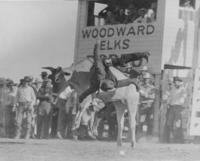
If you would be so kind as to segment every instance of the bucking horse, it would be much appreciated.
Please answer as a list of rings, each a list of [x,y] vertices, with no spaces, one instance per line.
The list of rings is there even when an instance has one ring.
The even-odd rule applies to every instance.
[[[139,101],[139,93],[135,84],[131,84],[127,85],[126,83],[126,86],[122,87],[117,87],[114,91],[106,92],[102,91],[95,94],[94,93],[92,97],[94,98],[96,97],[102,100],[105,104],[111,102],[115,106],[117,117],[118,130],[117,143],[118,146],[121,146],[122,142],[122,138],[124,123],[124,117],[125,109],[126,111],[127,109],[130,128],[129,127],[131,139],[131,146],[134,147],[135,141],[135,131],[136,121],[135,119],[138,107]],[[116,77],[119,82],[128,79],[125,75],[115,68],[111,66],[111,70]],[[81,104],[82,108],[81,108],[84,112],[91,104],[93,105],[91,97],[91,96],[88,96]],[[77,82],[81,87],[81,83],[87,84],[85,83],[89,84],[90,77],[82,79],[78,79],[72,75],[72,80],[75,79],[75,82],[78,80],[81,82]],[[81,113],[80,111],[77,121],[78,119],[77,123],[78,125],[81,119]],[[87,81],[88,82],[80,81],[83,80]]]
[[[93,98],[97,98],[101,99],[104,103],[112,102],[115,107],[117,115],[118,131],[117,141],[117,145],[120,146],[122,145],[122,137],[124,122],[124,114],[127,109],[130,128],[129,129],[131,137],[131,146],[134,147],[135,143],[135,131],[136,121],[135,119],[138,107],[139,101],[139,93],[135,84],[131,83],[128,84],[123,85],[125,86],[118,86],[117,88],[112,91],[107,92],[103,91],[98,92],[86,98],[83,102],[81,110],[84,110],[88,108],[92,105],[93,105]],[[94,73],[91,73],[90,70],[93,65],[93,60],[91,57],[87,57],[80,61],[74,63],[70,68],[73,71],[69,80],[71,82],[75,85],[75,89],[79,96],[82,92],[83,92],[89,87],[90,83],[90,79],[93,77]],[[148,60],[149,53],[143,52],[145,53],[136,53],[126,54],[128,58],[126,61],[126,57],[123,57],[123,64],[133,61],[136,61],[144,58]],[[128,80],[129,78],[125,76],[122,72],[113,66],[111,66],[110,69],[114,76],[117,78],[118,82],[125,81],[123,80]],[[55,78],[58,82],[58,78],[64,77],[62,76],[66,74],[70,75],[69,74],[69,68],[65,68],[56,73],[56,77]],[[80,117],[84,115],[79,114],[81,113],[84,114],[80,111],[77,115],[77,120],[81,120]],[[118,63],[116,63],[116,65],[121,65]],[[76,124],[75,122],[75,128],[76,126],[77,122]]]

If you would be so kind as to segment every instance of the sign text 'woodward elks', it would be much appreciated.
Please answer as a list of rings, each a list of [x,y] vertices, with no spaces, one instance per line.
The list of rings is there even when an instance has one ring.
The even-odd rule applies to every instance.
[[[85,39],[99,39],[100,41],[100,50],[124,50],[129,49],[131,40],[135,36],[146,36],[151,35],[155,32],[155,28],[152,24],[148,24],[146,25],[130,26],[126,25],[122,26],[113,26],[97,28],[86,28],[82,30],[82,38]]]

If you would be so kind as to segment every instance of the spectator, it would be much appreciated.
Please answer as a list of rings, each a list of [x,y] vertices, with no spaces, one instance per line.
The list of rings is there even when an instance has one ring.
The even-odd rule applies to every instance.
[[[139,114],[137,118],[137,120],[139,123],[139,129],[146,133],[144,134],[152,134],[153,126],[153,108],[154,98],[155,100],[156,89],[153,83],[154,82],[153,77],[149,72],[145,71],[143,71],[142,75],[141,73],[140,88],[140,101],[141,101],[139,110]]]
[[[37,99],[33,106],[32,114],[31,117],[32,115],[31,128],[31,137],[34,138],[35,138],[36,132],[36,122],[37,108]],[[36,97],[37,97],[38,91],[36,88],[36,87],[33,81],[35,79],[31,76],[26,76],[25,79],[29,80],[28,83],[28,84],[34,91]]]
[[[98,16],[101,18],[102,18],[106,19],[107,13],[108,11],[113,12],[113,7],[110,6],[112,5],[108,5],[108,6],[99,12]]]
[[[187,96],[186,91],[183,85],[183,81],[178,77],[174,77],[174,85],[173,85],[169,95],[168,100],[169,107],[167,117],[167,125],[169,129],[169,137],[171,133],[172,133],[174,141],[179,142],[183,142],[183,138],[182,123],[182,117],[181,113],[184,109],[184,104]]]
[[[42,85],[42,81],[38,78],[36,78],[34,83],[33,83],[37,92],[39,91],[39,90]]]
[[[138,16],[137,12],[137,8],[132,4],[131,4],[128,9],[127,14],[127,15],[124,22],[125,24],[129,23],[133,23],[137,18]]]
[[[28,78],[24,78],[28,80],[29,80],[28,85],[33,88],[33,89],[35,93],[36,96],[37,94],[37,90],[35,85],[33,81],[35,79],[31,76],[25,76]]]
[[[117,20],[119,20],[119,16],[121,15],[120,12],[120,6],[118,5],[108,5],[108,7],[107,7],[101,11],[98,15],[99,15],[99,18],[104,18],[106,26],[107,25],[111,25],[116,24],[121,22]],[[121,17],[120,20],[122,20]]]
[[[121,8],[120,5],[115,4],[113,7],[113,9],[112,13],[117,16],[117,14],[118,16]]]
[[[18,88],[17,93],[17,100],[18,106],[16,110],[16,114],[17,128],[17,133],[15,137],[16,138],[20,138],[22,133],[22,123],[24,115],[26,120],[25,120],[27,124],[27,129],[25,133],[25,138],[28,139],[30,138],[31,132],[31,128],[33,105],[34,105],[36,101],[36,97],[33,88],[28,85],[28,84],[30,80],[26,76],[22,82],[22,85]]]
[[[142,8],[138,10],[138,14],[139,16],[135,21],[139,23],[146,23],[147,21],[146,17],[145,16],[147,12],[148,11],[144,8]]]
[[[126,17],[125,13],[125,9],[120,8],[122,9],[119,10],[119,14],[118,12],[115,17],[116,17],[116,22],[120,24],[123,24]]]
[[[151,5],[151,6],[147,11],[145,15],[145,17],[147,21],[147,23],[148,23],[152,22],[156,20],[156,14],[157,10],[156,12],[157,8],[157,3],[155,2],[154,1]]]
[[[153,84],[152,83],[152,79],[151,81],[152,77],[151,74],[146,72],[143,76],[143,84],[140,86],[142,86],[140,92],[142,96],[150,99],[154,99],[155,97],[155,88]]]
[[[42,73],[41,71],[41,76],[42,80],[48,79],[48,73],[44,71]]]
[[[106,15],[105,22],[106,25],[112,25],[117,23],[117,21],[115,19],[115,15],[110,11],[108,11]]]
[[[21,87],[23,83],[23,81],[25,80],[21,79],[20,80],[18,87]]]
[[[37,138],[48,138],[49,136],[50,120],[51,116],[51,112],[52,106],[51,108],[52,96],[52,88],[51,81],[49,79],[45,79],[41,87],[38,92],[37,98],[39,99],[38,111],[37,124]]]
[[[193,8],[192,3],[192,1],[190,0],[185,0],[183,4],[183,7],[192,8]]]
[[[74,90],[74,88],[70,83],[70,85],[66,87],[66,88],[63,92],[62,91],[58,97],[57,105],[59,109],[58,118],[58,123],[57,127],[58,127],[57,133],[57,137],[60,139],[61,139],[65,136],[65,132],[67,124],[67,116],[66,105],[67,101],[70,97]]]
[[[34,108],[32,122],[32,130],[33,134],[32,132],[32,136],[34,139],[37,135],[37,126],[38,112],[38,108],[39,102],[40,102],[38,98],[37,98],[39,90],[40,89],[42,85],[42,81],[40,79],[36,78],[34,82],[33,81],[32,86],[36,95],[36,105],[35,103]]]
[[[6,136],[10,138],[13,137],[14,132],[15,128],[15,121],[14,123],[15,113],[14,113],[16,106],[16,95],[17,87],[16,89],[14,82],[12,80],[8,80],[10,81],[7,84],[8,90],[6,102],[5,115],[5,128]]]
[[[68,138],[72,138],[73,137],[74,139],[74,133],[72,132],[72,128],[75,122],[75,118],[78,110],[78,94],[75,89],[77,89],[76,85],[74,84],[72,83],[74,82],[69,82],[70,85],[73,91],[72,92],[69,98],[68,98],[65,106],[67,115],[67,127],[66,125],[67,131],[67,136]]]

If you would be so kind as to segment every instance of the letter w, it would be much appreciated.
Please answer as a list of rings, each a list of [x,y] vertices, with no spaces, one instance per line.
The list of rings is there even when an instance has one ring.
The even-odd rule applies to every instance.
[[[117,32],[118,36],[124,36],[125,35],[126,27],[119,27],[121,28],[117,28]]]
[[[90,38],[91,29],[89,30],[85,29],[87,30],[82,30],[82,35],[84,39],[86,38]]]

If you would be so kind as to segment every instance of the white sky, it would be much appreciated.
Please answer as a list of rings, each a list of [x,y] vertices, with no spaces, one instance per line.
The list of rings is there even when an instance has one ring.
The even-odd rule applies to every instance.
[[[42,70],[41,67],[44,66],[55,66],[53,67],[61,66],[65,67],[70,66],[73,60],[75,39],[76,22],[77,6],[77,1],[57,0],[22,0],[24,1],[16,0],[6,0],[4,1],[0,0],[0,77],[4,77],[13,79],[17,81],[26,75],[31,75],[38,78]]]

